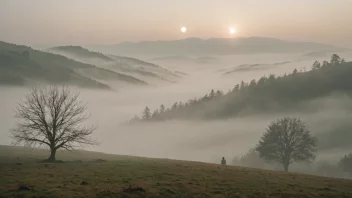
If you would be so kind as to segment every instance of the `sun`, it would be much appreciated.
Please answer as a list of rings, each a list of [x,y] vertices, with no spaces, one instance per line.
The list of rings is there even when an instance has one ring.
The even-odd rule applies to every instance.
[[[237,28],[231,27],[229,29],[229,34],[234,35],[232,34],[236,34],[237,30],[235,29]]]
[[[183,33],[186,33],[187,31],[187,29],[184,25],[181,29],[182,34]]]

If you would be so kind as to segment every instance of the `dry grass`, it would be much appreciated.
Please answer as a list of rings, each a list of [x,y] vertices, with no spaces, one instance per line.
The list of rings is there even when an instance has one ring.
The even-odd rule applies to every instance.
[[[46,151],[0,146],[0,197],[132,197],[252,197],[352,197],[352,180],[335,179],[298,174],[289,174],[282,172],[278,172],[202,163],[170,160],[164,159],[153,159],[110,155],[80,151],[72,153],[59,153],[58,158],[65,160],[65,163],[48,164],[36,162],[48,156]],[[143,187],[147,192],[123,193],[122,190],[129,187],[130,185]],[[29,191],[17,191],[18,186],[26,184],[35,190]],[[81,185],[81,181],[86,181],[88,185]],[[95,161],[99,158],[104,160]]]

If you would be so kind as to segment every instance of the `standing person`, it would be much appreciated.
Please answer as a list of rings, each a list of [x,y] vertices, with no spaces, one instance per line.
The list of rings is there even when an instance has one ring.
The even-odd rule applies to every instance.
[[[226,160],[223,156],[221,162],[222,165],[226,165]]]

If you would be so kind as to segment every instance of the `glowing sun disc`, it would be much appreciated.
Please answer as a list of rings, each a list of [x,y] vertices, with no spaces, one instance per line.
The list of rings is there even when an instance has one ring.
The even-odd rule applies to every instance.
[[[229,30],[229,34],[235,34],[237,32],[236,28],[232,27],[230,27]]]
[[[187,28],[186,27],[182,27],[181,30],[182,33],[186,33],[187,32]]]

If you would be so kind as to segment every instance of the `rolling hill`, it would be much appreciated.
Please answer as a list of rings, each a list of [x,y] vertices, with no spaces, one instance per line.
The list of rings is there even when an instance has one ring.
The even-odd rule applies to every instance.
[[[267,53],[299,53],[323,50],[330,50],[338,48],[331,45],[308,42],[294,42],[281,40],[273,38],[259,37],[239,37],[237,38],[213,38],[209,39],[189,38],[181,40],[161,41],[147,41],[134,43],[132,42],[124,42],[119,44],[106,46],[94,46],[94,48],[107,53],[137,56],[141,55],[158,56],[193,56],[216,55],[244,54]]]
[[[101,53],[97,52],[90,51],[80,46],[59,46],[57,47],[50,48],[47,50],[54,53],[58,53],[63,55],[66,56],[81,60],[97,61],[101,62],[102,61],[113,61],[113,59]]]
[[[352,197],[352,180],[328,178],[302,174],[288,173],[240,167],[185,161],[124,156],[84,151],[64,152],[58,152],[58,157],[65,162],[53,164],[39,162],[46,157],[49,151],[22,147],[0,146],[0,185],[0,197],[4,198],[13,197],[143,197],[239,197],[282,198],[306,197],[313,198],[318,197],[323,198]],[[25,184],[34,190],[19,191],[18,187]],[[128,191],[129,186],[138,187],[144,190]]]
[[[166,82],[174,82],[182,78],[174,72],[168,70],[158,65],[137,59],[135,58],[120,56],[104,54],[97,52],[91,51],[80,46],[60,46],[48,49],[47,51],[54,53],[60,54],[72,59],[89,64],[93,64],[99,67],[127,75],[129,75],[147,82],[151,83],[159,81]]]
[[[146,83],[136,78],[94,66],[95,65],[80,62],[64,57],[65,56],[35,50],[29,47],[2,42],[0,42],[0,83],[8,85],[23,85],[37,83],[64,84],[70,84],[82,87],[109,88],[109,86],[103,82],[113,81],[137,85],[144,85]]]

